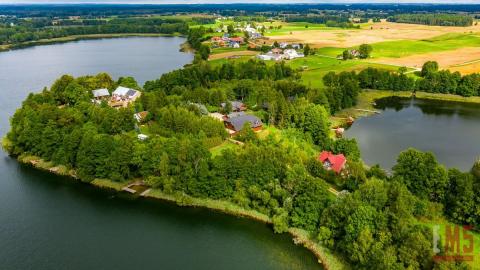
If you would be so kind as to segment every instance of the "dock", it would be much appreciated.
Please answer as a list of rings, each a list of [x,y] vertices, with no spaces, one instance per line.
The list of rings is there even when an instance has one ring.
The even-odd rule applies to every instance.
[[[354,110],[365,112],[371,113],[380,114],[380,111],[373,110],[363,109],[356,109]]]

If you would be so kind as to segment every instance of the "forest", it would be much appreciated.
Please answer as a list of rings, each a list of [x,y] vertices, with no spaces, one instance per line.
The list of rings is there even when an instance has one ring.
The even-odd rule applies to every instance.
[[[63,20],[57,20],[42,18],[38,19],[24,20],[20,19],[12,20],[0,20],[0,45],[19,44],[19,43],[77,35],[106,34],[129,33],[146,33],[169,34],[188,34],[188,23],[183,20],[169,19],[145,18],[111,19],[113,20],[99,19]]]
[[[359,93],[365,88],[380,88],[394,85],[417,84],[404,75],[369,69],[356,73],[327,74],[324,79],[326,88],[318,89],[304,86],[297,72],[283,63],[268,65],[263,62],[251,60],[246,62],[229,62],[215,67],[203,61],[166,74],[140,87],[133,78],[125,77],[115,81],[107,74],[78,77],[64,75],[51,86],[36,94],[31,93],[11,119],[11,128],[2,146],[13,156],[34,155],[75,170],[76,175],[85,182],[104,178],[119,182],[141,177],[152,187],[172,196],[190,196],[230,201],[246,209],[256,210],[272,218],[274,231],[281,234],[291,227],[302,228],[311,233],[313,239],[342,255],[356,269],[466,269],[462,262],[433,262],[431,228],[418,221],[444,216],[453,222],[478,226],[479,218],[476,203],[479,199],[480,164],[476,164],[470,173],[444,169],[432,154],[410,149],[400,154],[391,176],[377,166],[365,168],[360,160],[360,152],[355,140],[335,139],[330,136],[330,114],[355,105]],[[206,115],[196,104],[202,104],[210,111],[221,111],[220,103],[240,99],[267,125],[278,128],[292,141],[307,147],[293,147],[274,135],[261,138],[246,126],[238,137],[245,145],[232,149],[225,149],[214,156],[210,150],[228,138],[222,123]],[[131,107],[115,109],[105,104],[91,103],[93,89],[106,88],[111,91],[120,85],[142,91],[142,96]],[[326,170],[316,158],[321,149],[346,154],[348,161],[348,175],[342,177]],[[150,117],[143,123],[149,130],[149,139],[137,140],[138,126],[132,114],[146,110]],[[331,185],[346,190],[337,197],[327,190]],[[425,78],[437,71],[426,68]],[[392,85],[376,85],[380,78]],[[313,148],[317,155],[307,152],[305,148]]]
[[[473,17],[468,15],[452,14],[441,14],[438,13],[434,14],[400,14],[389,17],[387,21],[402,23],[422,24],[426,25],[449,26],[471,26],[473,23]]]

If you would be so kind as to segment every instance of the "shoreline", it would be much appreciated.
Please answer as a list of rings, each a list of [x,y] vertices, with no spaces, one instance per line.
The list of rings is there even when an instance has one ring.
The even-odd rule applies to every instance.
[[[247,218],[256,222],[260,222],[269,225],[273,224],[272,219],[266,215],[254,210],[248,210],[228,201],[207,199],[205,198],[196,198],[182,193],[172,194],[167,194],[157,189],[152,188],[151,191],[144,195],[131,195],[168,203],[173,203],[181,207],[199,207],[236,217],[243,218]],[[290,227],[288,231],[295,245],[300,245],[310,251],[316,258],[321,267],[326,270],[347,270],[351,268],[344,260],[327,248],[312,240],[311,233],[302,229]],[[129,183],[120,183],[107,179],[95,179],[90,182],[85,182],[76,176],[74,169],[69,170],[64,165],[57,165],[33,155],[22,154],[14,158],[20,163],[31,166],[36,169],[44,170],[57,175],[69,177],[75,180],[92,186],[98,188],[124,193],[122,188]],[[7,142],[5,137],[2,146]]]
[[[0,45],[0,52],[2,52],[20,49],[37,46],[57,44],[65,43],[69,42],[85,40],[104,39],[114,38],[131,37],[180,37],[184,36],[178,33],[176,34],[148,33],[114,33],[112,34],[96,34],[78,35],[74,35],[56,38],[48,39],[43,39],[34,41],[30,41],[17,44],[10,44]]]
[[[458,103],[480,104],[480,96],[463,97],[458,95],[437,93],[418,92],[402,91],[374,90],[363,90],[359,95],[357,105],[353,107],[341,110],[330,117],[332,129],[339,126],[345,126],[347,123],[346,118],[351,117],[358,119],[364,117],[368,117],[379,112],[374,106],[375,101],[380,99],[389,97],[414,98],[422,100],[439,101]]]

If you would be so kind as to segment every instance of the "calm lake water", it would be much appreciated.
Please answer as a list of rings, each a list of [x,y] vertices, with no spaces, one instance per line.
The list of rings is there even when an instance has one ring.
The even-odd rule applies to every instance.
[[[305,249],[294,245],[289,235],[276,235],[267,225],[201,209],[183,208],[155,201],[138,200],[104,191],[19,164],[0,150],[0,269],[7,269],[316,269],[320,268],[313,255]],[[36,47],[0,53],[0,136],[4,136],[9,128],[8,119],[20,105],[29,92],[40,90],[65,73],[77,76],[107,71],[114,77],[132,75],[141,83],[147,80],[157,78],[163,73],[183,66],[192,60],[192,55],[178,52],[179,46],[185,39],[158,37],[154,38],[127,38],[92,40]]]
[[[395,164],[398,154],[409,147],[413,147],[423,151],[429,151],[434,153],[438,161],[448,167],[455,167],[465,171],[470,169],[476,158],[480,156],[480,105],[474,104],[458,103],[399,98],[388,98],[377,101],[377,108],[383,111],[379,114],[359,119],[346,131],[346,137],[356,138],[360,146],[363,160],[370,165],[379,164],[384,168],[390,169]]]

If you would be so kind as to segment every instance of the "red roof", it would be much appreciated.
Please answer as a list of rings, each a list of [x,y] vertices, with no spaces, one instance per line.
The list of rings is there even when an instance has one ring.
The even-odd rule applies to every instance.
[[[329,167],[326,169],[330,169],[336,172],[336,173],[340,173],[341,171],[344,167],[346,162],[346,157],[342,154],[334,155],[333,153],[326,151],[322,151],[318,158],[318,160],[322,162],[325,165],[323,166],[327,165]],[[326,164],[324,163],[329,162]]]
[[[245,40],[241,37],[234,37],[230,38],[230,41],[235,42],[240,42],[241,43]]]

